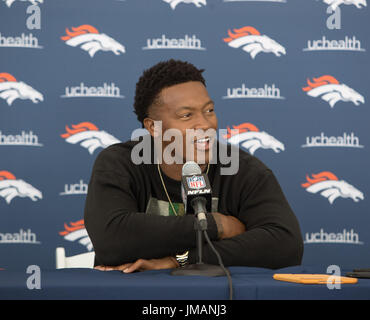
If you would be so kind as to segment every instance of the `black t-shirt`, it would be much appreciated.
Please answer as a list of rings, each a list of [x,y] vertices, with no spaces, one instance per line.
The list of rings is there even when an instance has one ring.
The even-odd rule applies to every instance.
[[[181,182],[171,179],[161,172],[166,189],[177,214],[173,212],[159,175],[157,164],[134,164],[131,159],[131,150],[139,142],[130,141],[110,146],[102,151],[95,161],[86,199],[84,218],[87,231],[94,247],[96,258],[95,265],[117,265],[135,261],[140,258],[147,259],[173,256],[189,250],[189,263],[196,263],[196,235],[193,216],[185,214],[181,196]],[[208,175],[212,188],[212,211],[234,216],[246,225],[246,232],[232,238],[219,240],[217,227],[212,214],[207,213],[208,227],[208,234],[214,246],[220,254],[225,266],[237,265],[254,267],[279,268],[300,264],[303,252],[303,242],[298,222],[287,201],[274,175],[261,161],[240,149],[239,154],[239,171],[234,175],[220,175],[221,163],[210,164]],[[218,264],[217,257],[208,245],[204,242],[203,251],[203,263]]]

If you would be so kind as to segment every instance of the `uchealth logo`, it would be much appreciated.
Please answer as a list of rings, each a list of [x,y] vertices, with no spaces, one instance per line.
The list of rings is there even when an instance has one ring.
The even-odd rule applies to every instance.
[[[37,236],[31,229],[23,230],[23,228],[22,228],[17,232],[12,233],[8,232],[0,232],[0,244],[41,244],[41,242],[37,240]]]
[[[120,88],[116,86],[114,82],[110,83],[105,82],[100,86],[86,86],[82,81],[79,86],[69,86],[65,87],[65,94],[60,97],[63,98],[79,98],[84,97],[115,98],[121,98],[121,99],[125,98],[120,92]]]
[[[228,133],[224,136],[230,144],[240,145],[244,148],[247,149],[249,153],[253,155],[256,150],[260,148],[265,149],[272,149],[276,153],[278,153],[285,150],[284,144],[269,134],[264,131],[260,131],[256,126],[250,123],[241,123],[243,124],[233,126],[233,129],[227,128]]]
[[[63,236],[65,240],[75,242],[73,241],[77,241],[84,246],[85,246],[88,251],[92,251],[93,250],[93,246],[91,240],[88,235],[88,234],[84,225],[84,220],[80,220],[75,222],[70,222],[69,226],[66,222],[64,225],[64,230],[59,232],[59,235]]]
[[[229,37],[223,39],[230,47],[234,48],[238,48],[242,47],[243,50],[250,54],[253,60],[259,52],[263,52],[268,53],[272,53],[279,57],[283,54],[285,55],[286,51],[284,47],[277,42],[266,35],[262,35],[258,30],[251,26],[246,26],[239,29],[233,29],[234,33],[228,30]]]
[[[121,53],[125,53],[125,47],[121,44],[109,36],[103,33],[99,33],[99,32],[95,27],[86,24],[76,27],[72,27],[72,32],[66,27],[66,35],[60,38],[68,45],[74,47],[79,47],[83,50],[87,51],[90,57],[94,57],[95,53],[100,50],[103,51],[111,51],[116,55],[120,55]]]
[[[28,146],[39,147],[43,147],[43,143],[39,143],[39,137],[31,131],[28,131],[22,130],[20,134],[4,134],[1,130],[0,133],[0,146]]]
[[[84,195],[87,194],[88,188],[88,183],[85,183],[81,178],[79,182],[80,183],[69,184],[65,184],[64,189],[64,191],[59,193],[60,196],[80,195]]]
[[[367,52],[363,47],[362,49],[361,41],[354,36],[350,37],[346,35],[344,39],[338,40],[333,40],[327,39],[324,34],[321,39],[313,40],[307,40],[307,47],[302,50],[305,51],[312,51],[310,52],[317,51],[350,51]]]
[[[306,137],[306,143],[300,147],[304,148],[321,147],[325,147],[356,148],[364,148],[364,146],[360,144],[359,137],[354,134],[354,132],[348,133],[344,132],[341,136],[332,136],[326,135],[323,131],[319,135],[308,137],[310,136]]]
[[[98,147],[105,148],[115,143],[119,143],[120,141],[110,134],[102,130],[99,130],[97,126],[90,122],[81,122],[81,123],[74,125],[70,128],[66,125],[66,133],[60,135],[67,142],[73,144],[79,143],[82,147],[86,148],[91,155]]]
[[[264,86],[259,88],[253,87],[248,87],[242,82],[241,86],[233,88],[227,88],[227,92],[226,96],[221,97],[224,99],[242,99],[246,98],[268,99],[286,99],[280,95],[280,88],[276,87],[274,83],[272,85],[264,84]]]
[[[344,229],[339,232],[326,232],[322,227],[319,232],[313,232],[305,234],[304,244],[315,244],[319,243],[338,244],[347,244],[362,245],[365,243],[359,239],[359,233],[357,233],[352,229],[348,230]]]
[[[36,5],[44,3],[43,2],[43,0],[28,0],[28,3],[29,1],[32,5]],[[11,5],[17,0],[5,0],[5,4],[9,7],[11,7]],[[27,0],[22,0],[22,2],[26,1]]]
[[[339,180],[337,176],[333,173],[328,171],[324,171],[316,174],[312,174],[312,179],[306,174],[306,182],[300,185],[308,192],[316,194],[318,193],[324,197],[327,198],[331,205],[339,197],[345,198],[349,198],[356,202],[360,200],[364,200],[364,194],[359,190],[350,184],[343,180]]]
[[[183,50],[181,49],[192,50],[207,50],[202,45],[201,40],[195,35],[190,36],[186,34],[183,38],[169,38],[164,34],[159,38],[147,39],[147,43],[146,47],[141,48],[144,50],[148,50],[171,49],[178,49]]]
[[[40,47],[38,38],[31,33],[27,34],[23,33],[19,36],[6,36],[0,33],[0,47],[17,48],[26,48],[43,49],[43,46],[41,46]]]
[[[17,81],[15,77],[8,73],[0,73],[0,98],[5,99],[9,106],[13,103],[15,99],[27,100],[28,99],[32,101],[33,103],[37,103],[44,100],[42,94],[27,84],[21,81]]]
[[[30,184],[20,179],[16,179],[16,178],[11,172],[7,171],[0,171],[0,197],[3,197],[8,205],[16,196],[23,198],[29,198],[33,201],[36,201],[42,199],[42,195],[41,191],[37,189]]]
[[[331,10],[335,10],[341,5],[353,5],[360,9],[367,6],[367,4],[366,0],[323,0],[324,3],[329,5],[329,8],[333,9]]]
[[[202,7],[202,5],[206,6],[206,0],[162,0],[165,2],[169,4],[173,10],[175,9],[177,5],[181,3],[188,4],[194,4],[197,8]]]
[[[324,75],[317,78],[313,78],[313,82],[307,79],[307,86],[301,89],[309,95],[309,96],[317,98],[318,97],[329,103],[330,107],[333,108],[335,104],[339,101],[348,102],[352,102],[357,106],[361,103],[365,103],[364,97],[353,89],[348,86],[344,84],[339,82],[336,78],[330,75]]]

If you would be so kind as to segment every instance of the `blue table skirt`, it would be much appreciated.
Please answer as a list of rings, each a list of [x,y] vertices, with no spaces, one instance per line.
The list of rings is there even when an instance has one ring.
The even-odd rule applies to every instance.
[[[99,299],[150,300],[227,300],[229,296],[229,288],[227,278],[223,277],[177,276],[172,276],[169,270],[149,271],[127,274],[117,271],[106,272],[90,269],[62,269],[58,270],[41,270],[41,289],[35,289],[31,290],[27,288],[27,279],[30,275],[25,272],[5,270],[0,270],[0,300],[13,299]],[[234,267],[229,268],[232,277],[234,300],[277,300],[293,299],[297,300],[308,299],[343,299],[370,300],[370,279],[359,279],[357,284],[341,284],[341,289],[329,290],[326,285],[315,285],[301,284],[278,281],[272,278],[274,273],[325,273],[325,271],[307,267],[298,266],[276,270],[271,270],[259,268]],[[342,276],[346,272],[342,270]]]

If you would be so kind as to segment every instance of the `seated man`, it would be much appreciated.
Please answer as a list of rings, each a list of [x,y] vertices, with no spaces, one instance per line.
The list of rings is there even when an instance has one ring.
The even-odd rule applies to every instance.
[[[196,234],[194,228],[194,215],[185,214],[181,193],[182,166],[189,159],[186,149],[175,149],[178,153],[175,163],[157,162],[134,164],[132,153],[140,141],[129,141],[109,146],[99,154],[94,165],[86,200],[84,217],[86,229],[93,244],[96,255],[95,267],[101,270],[121,270],[128,272],[179,267],[179,258],[181,254],[181,265],[196,262]],[[220,162],[211,156],[213,148],[220,144],[213,135],[205,135],[192,141],[194,148],[193,158],[208,176],[212,189],[212,212],[207,213],[208,235],[221,257],[225,266],[242,266],[272,268],[279,268],[301,264],[303,251],[303,242],[298,222],[287,201],[273,173],[259,159],[240,149],[238,154],[239,168],[234,175],[223,175]],[[192,129],[204,132],[218,129],[214,103],[209,97],[201,71],[190,63],[172,60],[157,64],[145,71],[137,83],[134,107],[139,121],[149,131],[156,153],[162,156],[172,142],[163,138],[163,132],[174,127],[182,133],[184,147],[187,130]],[[203,248],[203,263],[218,264],[217,256],[205,242]],[[153,143],[154,139],[160,139],[160,145]],[[162,132],[158,130],[157,122],[160,121]]]

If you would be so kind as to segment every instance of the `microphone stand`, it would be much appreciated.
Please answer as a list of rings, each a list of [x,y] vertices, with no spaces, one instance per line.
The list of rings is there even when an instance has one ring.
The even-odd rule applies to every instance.
[[[171,275],[197,276],[212,276],[210,277],[219,276],[224,276],[226,275],[223,269],[218,265],[205,264],[202,260],[203,253],[202,249],[203,241],[203,232],[207,230],[207,224],[205,223],[201,224],[197,216],[198,215],[194,215],[195,219],[194,220],[194,228],[196,232],[197,244],[197,262],[194,264],[189,264],[179,268],[174,269],[171,273]]]

